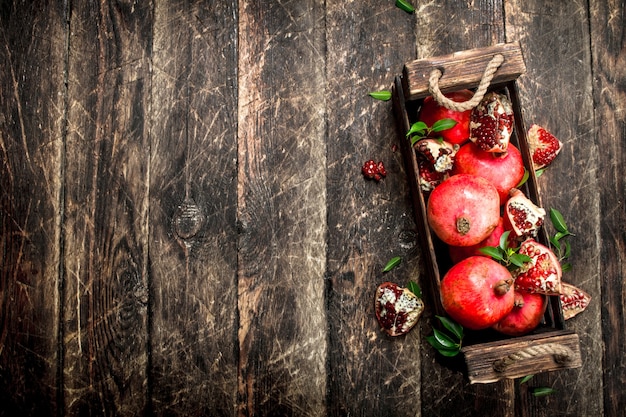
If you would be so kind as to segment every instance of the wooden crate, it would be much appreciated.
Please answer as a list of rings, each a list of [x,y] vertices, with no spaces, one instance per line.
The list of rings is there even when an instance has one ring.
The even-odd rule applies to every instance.
[[[426,196],[419,187],[417,155],[405,134],[417,119],[419,109],[424,98],[429,95],[429,77],[433,69],[439,69],[443,74],[439,81],[439,87],[443,93],[467,88],[476,90],[488,64],[496,54],[501,54],[504,60],[493,76],[489,89],[505,94],[510,98],[515,114],[515,124],[511,142],[520,149],[529,177],[521,189],[535,204],[542,206],[539,186],[532,165],[516,80],[526,71],[520,44],[511,43],[464,51],[448,55],[414,61],[406,64],[402,75],[396,78],[393,88],[393,102],[407,174],[409,180],[418,230],[424,255],[426,272],[429,278],[426,292],[435,314],[445,315],[439,296],[439,282],[451,265],[445,245],[431,231],[426,218]],[[515,378],[546,371],[578,367],[582,365],[578,336],[566,330],[559,297],[551,295],[542,324],[531,334],[521,337],[507,337],[492,331],[467,331],[462,352],[464,356],[467,374],[471,383],[490,383],[505,378]],[[543,227],[537,239],[542,244],[548,244],[548,235]]]

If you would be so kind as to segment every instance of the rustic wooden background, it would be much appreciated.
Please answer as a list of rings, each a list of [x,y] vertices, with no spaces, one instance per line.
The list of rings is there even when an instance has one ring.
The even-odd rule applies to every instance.
[[[0,407],[2,416],[133,416],[137,415],[226,416],[622,416],[626,407],[625,259],[626,9],[625,0],[553,1],[538,0],[414,1],[415,13],[405,13],[390,0],[268,0],[36,1],[0,0],[0,201],[2,273],[0,279]],[[379,331],[371,306],[376,285],[384,280],[424,282],[411,203],[390,102],[375,101],[366,93],[389,88],[408,60],[509,41],[521,42],[528,72],[519,79],[526,123],[544,124],[566,144],[562,154],[540,179],[545,206],[559,208],[577,236],[573,241],[573,270],[565,278],[594,296],[588,311],[567,323],[580,336],[583,368],[538,375],[526,384],[512,381],[470,386],[462,373],[439,358],[425,340],[432,327],[428,309],[419,327],[404,338],[391,339]],[[385,162],[389,175],[380,183],[364,181],[359,166],[370,157]],[[383,276],[381,269],[393,255],[404,258],[399,268]],[[530,395],[533,387],[552,387],[557,392],[543,398]]]

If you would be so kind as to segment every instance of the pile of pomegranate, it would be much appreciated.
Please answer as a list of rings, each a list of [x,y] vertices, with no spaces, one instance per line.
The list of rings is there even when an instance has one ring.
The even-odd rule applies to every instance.
[[[517,336],[529,333],[541,323],[547,304],[547,296],[556,295],[560,297],[565,318],[569,319],[584,309],[589,301],[589,295],[580,289],[562,281],[562,270],[559,260],[551,248],[538,242],[538,232],[544,224],[546,211],[530,200],[518,186],[526,175],[520,150],[510,140],[515,126],[512,106],[507,95],[495,91],[487,93],[475,109],[459,112],[442,107],[431,97],[425,98],[418,119],[430,126],[439,119],[454,119],[457,123],[453,128],[442,131],[414,143],[420,172],[420,186],[427,199],[427,220],[434,234],[448,246],[453,264],[441,280],[440,287],[441,302],[449,317],[469,329],[478,330],[491,328],[506,335]],[[543,127],[534,124],[527,133],[534,170],[546,168],[560,152],[563,144]],[[505,246],[526,257],[520,265],[506,264],[487,255],[481,248],[502,246],[503,235],[506,242]],[[466,101],[474,95],[469,89],[445,95],[455,101]]]

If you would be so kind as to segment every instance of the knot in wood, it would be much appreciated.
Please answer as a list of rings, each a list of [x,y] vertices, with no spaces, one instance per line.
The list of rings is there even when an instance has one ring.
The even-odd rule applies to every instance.
[[[176,236],[182,239],[189,239],[195,236],[203,226],[206,219],[200,207],[191,199],[187,198],[178,208],[174,215],[173,222],[174,232]]]

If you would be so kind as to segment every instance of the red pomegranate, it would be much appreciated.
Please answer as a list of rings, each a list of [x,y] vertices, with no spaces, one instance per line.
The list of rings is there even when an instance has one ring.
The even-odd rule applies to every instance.
[[[479,176],[467,174],[459,174],[447,178],[433,190],[428,200],[427,209],[427,216],[429,224],[435,234],[446,244],[456,246],[469,246],[477,244],[488,237],[493,231],[497,225],[500,217],[500,202],[497,190],[490,182]]]
[[[560,299],[565,321],[575,316],[585,310],[591,301],[591,296],[585,291],[569,283],[562,282],[562,292],[560,295]]]
[[[510,197],[504,204],[504,223],[505,229],[512,231],[511,240],[521,242],[528,238],[532,238],[536,237],[540,228],[542,227],[546,213],[544,209],[534,204],[521,190],[515,188],[510,190]]]
[[[528,333],[535,329],[540,323],[547,307],[547,298],[545,295],[520,291],[515,291],[514,304],[513,310],[501,320],[493,326],[495,330],[506,335],[513,336],[520,336]]]
[[[475,245],[469,246],[449,246],[449,251],[450,257],[453,263],[457,263],[466,258],[473,256],[485,256],[480,252],[480,248],[487,246],[496,247],[499,245],[501,236],[504,232],[503,218],[500,218],[496,227],[490,235],[486,239]]]
[[[440,294],[443,308],[452,319],[468,329],[477,330],[489,328],[498,322],[513,309],[514,301],[513,279],[507,268],[490,258],[482,256],[471,256],[454,265],[445,275],[440,284]]]
[[[400,287],[399,285],[391,282],[384,282],[378,286],[376,291],[375,306],[376,317],[382,329],[391,336],[399,336],[407,333],[414,327],[421,315],[424,309],[424,304],[421,299],[407,288]]]
[[[451,128],[437,133],[443,138],[443,140],[452,144],[461,144],[469,139],[471,110],[461,112],[450,110],[445,107],[440,105],[431,95],[424,99],[421,111],[420,110],[419,120],[425,122],[430,128],[437,120],[448,119],[457,120],[457,124]],[[455,102],[464,102],[470,100],[473,96],[473,92],[469,90],[463,90],[444,94],[444,96]]]
[[[562,294],[562,269],[557,257],[551,249],[530,238],[520,244],[519,253],[530,257],[530,261],[523,264],[523,266],[512,272],[515,279],[515,286],[517,290],[523,290],[529,292],[540,293],[548,295],[558,295]]]
[[[523,178],[525,170],[521,154],[518,148],[511,144],[509,144],[506,152],[502,153],[487,152],[482,150],[473,142],[469,142],[461,147],[456,153],[454,165],[451,174],[471,174],[478,175],[490,181],[496,188],[499,194],[501,203],[503,203],[508,199],[510,190],[518,185]]]

